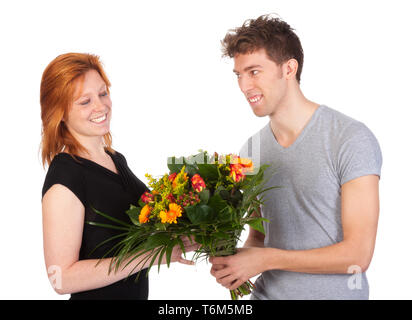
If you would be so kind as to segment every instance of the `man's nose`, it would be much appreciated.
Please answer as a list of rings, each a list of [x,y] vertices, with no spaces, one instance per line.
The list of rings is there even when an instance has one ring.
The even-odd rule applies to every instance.
[[[250,90],[253,89],[253,81],[248,77],[244,77],[240,76],[238,80],[239,87],[241,91],[245,94]]]

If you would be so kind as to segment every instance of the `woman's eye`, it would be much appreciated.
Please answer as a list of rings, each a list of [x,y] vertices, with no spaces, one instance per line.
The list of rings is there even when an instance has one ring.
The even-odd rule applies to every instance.
[[[260,72],[257,70],[252,70],[251,73],[252,75],[256,75]]]
[[[104,92],[99,95],[103,97],[106,96],[107,96],[107,91]]]
[[[82,105],[87,105],[90,101],[91,100],[86,100],[79,103]]]

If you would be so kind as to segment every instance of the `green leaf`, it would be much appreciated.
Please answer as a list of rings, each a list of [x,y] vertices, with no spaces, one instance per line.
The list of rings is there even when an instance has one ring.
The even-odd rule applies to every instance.
[[[201,201],[201,204],[207,204],[209,200],[210,196],[210,191],[207,189],[202,190],[199,194],[199,197]]]
[[[238,205],[239,201],[241,201],[243,196],[241,192],[240,191],[236,189],[234,193],[232,194],[234,195],[230,194],[230,202],[234,205],[232,206],[237,207],[237,203]]]
[[[227,200],[231,199],[230,198],[230,194],[229,191],[228,191],[224,188],[223,187],[219,187],[216,191],[217,192],[215,193],[220,195],[222,199]]]
[[[107,224],[99,223],[91,221],[84,222],[90,225],[101,227],[117,230],[129,231],[129,227],[124,227],[111,225]]]
[[[201,177],[210,181],[214,181],[218,179],[219,175],[217,166],[213,164],[209,164],[205,163],[206,164],[198,164],[198,170]]]
[[[176,237],[176,240],[180,247],[184,256],[185,257],[186,257],[186,253],[185,248],[183,242],[180,238],[179,236],[177,239]]]
[[[269,220],[264,218],[258,217],[260,218],[251,218],[250,220],[246,221],[247,225],[248,223],[250,227],[262,233],[263,234],[265,234],[265,231],[263,225],[263,221],[268,222],[269,222]]]
[[[141,210],[142,209],[133,205],[130,205],[130,209],[126,211],[126,213],[129,217],[133,223],[133,224],[138,225],[140,225],[139,220],[139,215]]]
[[[110,220],[126,227],[130,227],[132,225],[125,222],[110,216],[104,213],[103,213],[92,207],[92,210],[96,213]]]
[[[185,208],[185,210],[190,221],[194,224],[208,223],[212,223],[214,220],[216,216],[215,212],[210,206],[206,205],[196,205],[194,206],[189,206]]]
[[[157,256],[159,255],[163,248],[164,247],[160,247],[156,249],[154,253],[152,252],[150,256],[151,258],[152,256],[152,258],[149,264],[147,272],[149,272],[151,269],[156,260]]]
[[[216,239],[230,239],[231,237],[231,235],[225,232],[219,231],[214,233],[213,232],[213,237]]]
[[[158,274],[160,271],[161,262],[163,258],[163,257],[166,252],[167,248],[167,246],[164,246],[161,252],[160,253],[158,261]]]
[[[166,231],[166,224],[159,222],[160,223],[155,223],[155,226],[156,230],[162,231]]]
[[[214,194],[209,200],[208,205],[213,208],[214,211],[218,214],[227,207],[227,203],[222,198],[219,194]]]
[[[170,235],[169,233],[161,232],[160,233],[156,233],[148,237],[145,244],[145,249],[147,250],[152,249],[158,247],[162,245],[167,245],[170,241]]]
[[[143,202],[141,198],[139,198],[138,203],[138,205],[142,208],[147,204]]]
[[[170,267],[171,259],[172,254],[174,246],[176,245],[176,239],[172,240],[174,241],[169,242],[168,246],[167,244],[166,254],[166,258],[167,266]]]

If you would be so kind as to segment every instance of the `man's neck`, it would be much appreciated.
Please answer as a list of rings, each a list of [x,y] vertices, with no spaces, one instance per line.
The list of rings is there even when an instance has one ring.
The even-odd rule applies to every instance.
[[[293,144],[311,118],[314,113],[319,106],[320,105],[305,98],[300,89],[292,91],[294,92],[287,96],[278,107],[274,113],[270,115],[270,122],[273,134],[280,145],[287,147]]]

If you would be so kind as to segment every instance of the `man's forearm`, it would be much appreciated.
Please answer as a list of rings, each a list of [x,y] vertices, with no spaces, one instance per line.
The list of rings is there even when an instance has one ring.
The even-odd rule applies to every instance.
[[[348,273],[349,267],[357,266],[364,272],[368,267],[370,260],[367,254],[363,254],[357,246],[348,242],[343,241],[330,246],[307,250],[284,250],[273,248],[263,248],[264,266],[265,271],[274,269],[298,272],[328,274],[339,274]]]
[[[260,239],[252,238],[248,238],[246,242],[245,242],[243,246],[244,248],[257,247],[264,247],[264,241],[263,241]]]

